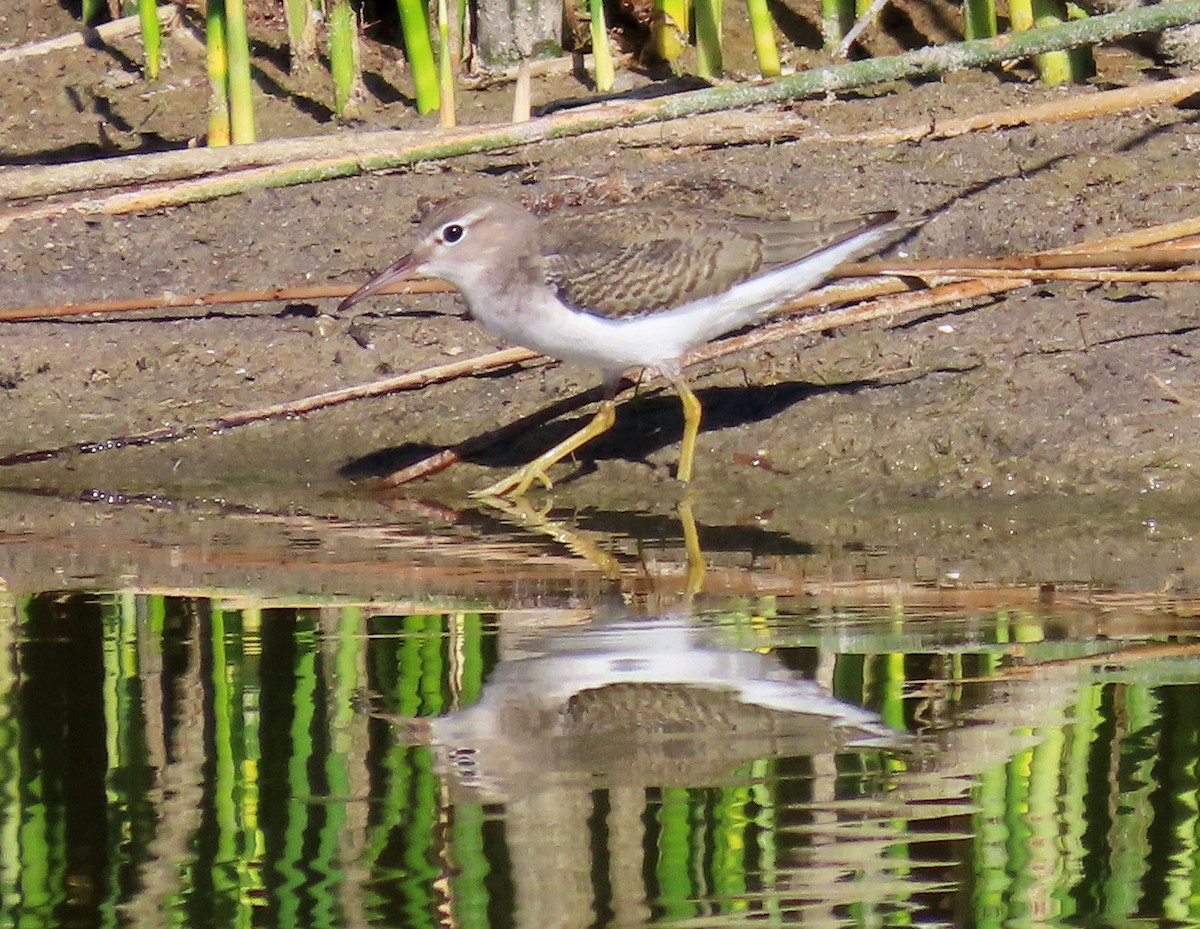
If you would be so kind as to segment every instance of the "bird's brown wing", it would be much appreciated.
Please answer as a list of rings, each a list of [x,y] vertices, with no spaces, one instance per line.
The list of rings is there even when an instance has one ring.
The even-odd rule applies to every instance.
[[[720,216],[669,207],[657,210],[648,205],[601,208],[556,214],[541,224],[547,278],[567,304],[604,316],[619,317],[657,311],[723,292],[742,281],[779,264],[796,260],[860,224],[861,220],[830,223],[798,223]]]
[[[548,234],[543,240],[548,280],[567,304],[601,315],[617,317],[657,311],[726,290],[738,281],[753,275],[763,265],[763,245],[757,234],[739,235],[719,221],[679,211],[656,212],[641,207],[620,207],[556,215],[542,224]]]

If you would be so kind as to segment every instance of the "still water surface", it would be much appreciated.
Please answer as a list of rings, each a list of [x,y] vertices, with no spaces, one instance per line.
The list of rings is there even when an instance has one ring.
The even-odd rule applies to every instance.
[[[274,559],[294,593],[240,585],[174,589],[147,578],[202,554],[209,571],[266,557],[225,530],[202,543],[139,524],[142,545],[121,544],[122,584],[77,522],[72,536],[26,530],[0,537],[8,577],[0,589],[0,926],[482,927],[715,926],[794,923],[834,926],[1074,926],[1197,921],[1200,848],[1200,636],[1186,610],[1094,591],[872,583],[787,593],[799,570],[726,569],[719,594],[693,596],[697,578],[680,567],[674,597],[630,596],[629,585],[576,576],[499,545],[510,575],[524,556],[536,593],[517,597],[511,575],[490,598],[476,549],[471,597],[432,595],[425,575],[447,538],[431,535],[419,556],[384,531],[357,533],[390,558],[388,594],[328,592],[333,557],[312,541]],[[535,545],[546,559],[575,559],[543,536]],[[338,562],[361,575],[369,562],[358,556]],[[95,538],[136,532],[120,522]]]

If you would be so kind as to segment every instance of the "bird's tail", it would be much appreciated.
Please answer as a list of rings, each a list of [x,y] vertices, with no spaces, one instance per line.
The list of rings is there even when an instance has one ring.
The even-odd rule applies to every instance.
[[[892,232],[896,212],[872,214],[864,224],[802,258],[740,283],[722,294],[697,300],[656,315],[660,322],[669,325],[672,319],[688,323],[675,328],[680,332],[686,331],[688,335],[685,351],[757,321],[771,311],[793,300],[822,283],[836,266],[871,248]]]

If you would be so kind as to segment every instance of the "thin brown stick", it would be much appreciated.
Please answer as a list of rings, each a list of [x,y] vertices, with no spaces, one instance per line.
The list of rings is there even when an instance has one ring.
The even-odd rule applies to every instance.
[[[55,37],[0,50],[0,64],[44,55],[57,51],[80,47],[95,39],[105,42],[137,33],[141,30],[140,17],[135,15],[121,18],[96,26]],[[162,29],[167,32],[176,25],[179,17],[178,9],[173,5],[163,5],[158,8],[157,15]]]
[[[1188,282],[1197,280],[1198,271],[1113,271],[1109,268],[1133,268],[1174,267],[1200,262],[1200,243],[1179,243],[1174,247],[1052,252],[990,258],[954,258],[915,260],[880,259],[844,264],[833,270],[832,277],[870,277],[883,275],[926,278],[936,282],[947,277],[1010,277],[1016,274],[1032,279],[1049,280],[1151,282]],[[355,285],[323,285],[217,292],[91,301],[0,310],[0,322],[26,321],[80,315],[107,314],[174,308],[188,308],[256,302],[279,302],[342,298],[354,291]],[[386,294],[423,294],[451,291],[452,287],[438,280],[397,283],[379,291]],[[807,298],[812,307],[832,302],[824,291],[816,291]],[[878,294],[870,292],[836,300],[859,299]]]
[[[271,140],[224,148],[201,148],[117,156],[107,159],[52,165],[23,166],[7,169],[0,178],[0,201],[11,201],[198,179],[215,175],[234,174],[242,169],[283,165],[334,156],[371,157],[381,152],[414,144],[427,135],[415,130],[389,130]]]
[[[1200,406],[1200,401],[1185,396],[1161,377],[1152,373],[1147,377],[1162,393],[1165,399],[1171,402],[1194,409]]]
[[[1050,250],[1054,254],[1070,254],[1091,251],[1133,249],[1196,236],[1200,236],[1200,216],[1180,220],[1114,235],[1096,240],[1087,241]]]
[[[834,271],[842,276],[887,274],[918,275],[927,272],[944,273],[969,273],[999,271],[1024,274],[1043,270],[1074,269],[1178,267],[1200,261],[1200,248],[1194,245],[1186,248],[1134,248],[1128,249],[1053,251],[1002,257],[915,259],[906,260],[872,259],[847,265]]]
[[[845,327],[1008,291],[1030,283],[1009,279],[971,280],[940,285],[926,290],[886,296],[870,302],[840,308],[817,314],[792,318],[759,328],[740,336],[710,344],[686,356],[685,363],[691,365],[758,347],[788,338]]]
[[[1069,281],[1089,283],[1185,283],[1200,282],[1200,269],[1176,270],[1117,270],[1086,268],[1082,269],[1032,269],[1021,272],[1022,278],[1032,281]],[[943,283],[956,279],[998,278],[1010,280],[1015,272],[1004,269],[951,269],[945,272],[935,273],[926,273],[915,275],[931,284]]]
[[[0,459],[0,467],[47,460],[71,453],[89,453],[133,446],[140,446],[212,434],[262,420],[300,415],[318,409],[360,399],[406,390],[418,389],[435,383],[488,372],[540,358],[539,354],[523,348],[510,348],[397,376],[363,385],[326,392],[296,400],[233,413],[196,424],[162,428],[145,432],[118,436],[99,441],[86,441],[11,455]]]
[[[1012,279],[1017,272],[1024,279],[1032,281],[1070,281],[1090,283],[1183,283],[1200,282],[1200,269],[1152,270],[1119,270],[1099,268],[1025,269],[984,268],[949,264],[944,271],[905,271],[902,276],[917,278],[931,285],[957,280],[981,278]],[[879,274],[901,274],[897,267]]]
[[[1094,93],[1079,93],[1063,99],[972,115],[968,117],[852,133],[798,136],[797,141],[806,144],[899,144],[918,140],[951,138],[972,132],[998,130],[1017,126],[1077,120],[1173,104],[1200,92],[1200,75],[1179,78]]]
[[[0,309],[0,322],[25,322],[74,316],[112,314],[169,309],[192,309],[209,306],[262,302],[282,302],[342,298],[356,290],[358,285],[321,285],[317,286],[285,287],[257,290],[225,291],[179,295],[163,294],[152,297],[86,301],[67,304]],[[439,279],[409,281],[388,285],[380,289],[379,294],[394,295],[410,295],[451,292],[455,289]],[[819,306],[831,300],[843,301],[863,299],[879,294],[880,281],[872,284],[841,285],[834,298],[820,298],[821,290],[805,296],[812,306]],[[833,272],[850,274],[852,266],[843,266]]]
[[[189,308],[257,302],[282,302],[340,298],[347,296],[357,289],[357,285],[321,285],[300,287],[285,287],[262,290],[227,291],[181,295],[163,294],[152,297],[86,301],[78,303],[29,307],[0,310],[0,322],[28,321],[82,315],[109,314],[177,308]],[[450,291],[454,289],[440,280],[410,281],[390,286],[378,291],[387,294],[424,294]]]
[[[580,70],[586,73],[594,73],[595,61],[593,54],[579,55],[572,54],[546,59],[527,60],[530,77],[565,76]],[[467,89],[485,89],[501,84],[514,82],[518,79],[520,66],[513,66],[508,68],[488,69],[476,75],[467,75],[460,78],[460,85]],[[621,67],[627,66],[636,60],[633,54],[613,55],[614,66]]]

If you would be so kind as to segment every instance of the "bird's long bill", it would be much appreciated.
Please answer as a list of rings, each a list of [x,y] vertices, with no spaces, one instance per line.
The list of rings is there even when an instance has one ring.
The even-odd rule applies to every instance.
[[[407,255],[375,276],[339,304],[337,310],[341,312],[364,299],[380,292],[393,283],[407,279],[415,273],[417,264],[412,255]]]

